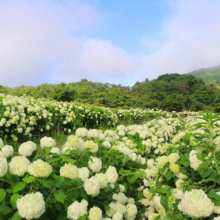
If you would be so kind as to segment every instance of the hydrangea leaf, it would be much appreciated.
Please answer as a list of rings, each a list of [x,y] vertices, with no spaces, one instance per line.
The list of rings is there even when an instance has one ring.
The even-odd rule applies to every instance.
[[[26,183],[24,182],[17,182],[13,187],[13,193],[15,193],[24,189],[26,185]]]
[[[20,220],[23,219],[19,216],[18,211],[13,215],[14,216],[10,219],[13,220]]]
[[[64,203],[64,202],[66,198],[66,196],[63,190],[60,190],[56,191],[53,193],[56,200],[62,203]]]
[[[5,215],[6,215],[12,212],[12,209],[9,207],[5,205],[0,205],[0,214]]]
[[[27,177],[26,177],[22,179],[23,181],[27,183],[31,183],[35,181],[35,177],[31,176]]]
[[[0,189],[0,203],[3,199],[4,201],[4,199],[6,195],[6,191],[4,189]]]
[[[17,205],[16,203],[17,199],[19,199],[23,196],[18,194],[13,194],[10,199],[10,202],[13,208],[16,209]]]

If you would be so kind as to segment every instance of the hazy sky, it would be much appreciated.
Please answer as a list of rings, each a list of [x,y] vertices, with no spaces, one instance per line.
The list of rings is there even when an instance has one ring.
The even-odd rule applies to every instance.
[[[153,79],[160,75],[167,73],[185,73],[196,69],[216,66],[220,64],[220,0],[214,0],[6,0],[0,0],[0,85],[12,87],[23,85],[37,85],[45,83],[75,82],[85,78],[97,82],[107,82],[132,86],[137,81],[143,81],[147,78]]]

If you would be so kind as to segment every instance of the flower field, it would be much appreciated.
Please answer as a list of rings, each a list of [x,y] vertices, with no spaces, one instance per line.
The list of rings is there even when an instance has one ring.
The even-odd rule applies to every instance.
[[[220,219],[220,194],[219,179],[220,121],[218,115],[206,114],[197,116],[190,116],[186,118],[161,118],[152,120],[142,125],[116,126],[114,130],[103,130],[79,128],[68,136],[62,147],[56,147],[56,142],[53,138],[45,136],[36,143],[29,141],[17,145],[8,145],[0,138],[0,219],[42,219],[47,220],[51,219],[94,220],[147,219],[151,220],[162,219],[166,220],[181,219]]]
[[[187,118],[181,117],[183,113],[169,112],[158,110],[143,110],[139,109],[121,110],[113,110],[94,106],[72,103],[51,101],[26,97],[6,96],[1,93],[0,109],[0,220],[40,219],[77,220],[122,220],[147,219],[151,220],[162,219],[166,220],[197,219],[220,219],[220,191],[219,182],[220,172],[219,168],[220,148],[220,121],[218,115],[210,114],[200,114],[191,112]],[[54,130],[65,131],[67,135],[64,143],[57,145],[56,141],[50,135]],[[125,126],[119,123],[126,121],[142,120],[147,118],[154,119],[141,125],[131,125]],[[45,137],[32,139],[32,133],[42,133]],[[97,129],[102,123],[106,126],[106,130]]]

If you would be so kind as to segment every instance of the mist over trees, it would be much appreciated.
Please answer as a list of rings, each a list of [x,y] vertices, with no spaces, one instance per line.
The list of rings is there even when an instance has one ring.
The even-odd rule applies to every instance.
[[[84,103],[92,104],[114,108],[156,108],[171,111],[182,111],[186,108],[193,111],[205,110],[207,111],[214,110],[218,112],[220,111],[220,90],[218,85],[213,83],[206,84],[201,78],[191,75],[173,73],[175,74],[165,74],[158,77],[157,79],[150,81],[146,78],[144,81],[135,83],[133,87],[118,85],[107,83],[93,82],[83,79],[79,82],[73,82],[68,84],[64,83],[56,84],[42,84],[36,87],[23,85],[19,87],[11,88],[0,85],[0,93],[22,96],[24,94],[38,98],[54,99],[58,101],[74,101]]]

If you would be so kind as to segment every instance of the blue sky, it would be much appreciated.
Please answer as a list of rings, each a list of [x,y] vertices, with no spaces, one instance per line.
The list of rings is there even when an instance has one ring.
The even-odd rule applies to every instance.
[[[147,77],[151,80],[165,73],[186,73],[196,69],[220,65],[220,12],[220,0],[214,0],[86,0],[0,0],[0,85],[13,87],[23,85],[37,85],[44,83],[76,82],[84,78],[97,82],[106,82],[132,86],[138,81],[144,81]]]

